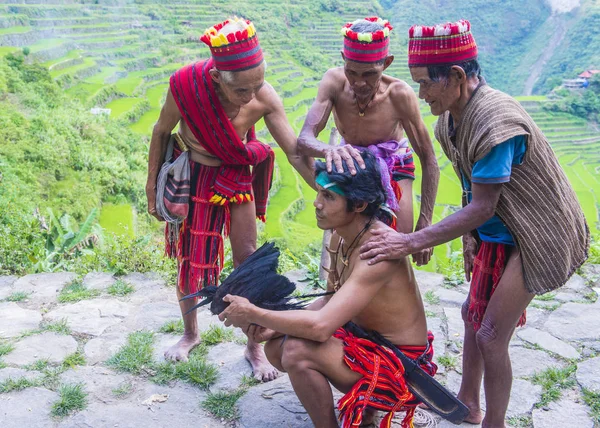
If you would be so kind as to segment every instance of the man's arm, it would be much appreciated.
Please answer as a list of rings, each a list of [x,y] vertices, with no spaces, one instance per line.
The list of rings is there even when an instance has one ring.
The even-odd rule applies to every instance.
[[[281,100],[272,87],[269,85],[266,89],[267,96],[266,100],[271,109],[264,117],[265,123],[269,131],[277,143],[282,149],[291,165],[299,172],[302,177],[311,187],[315,188],[313,167],[314,161],[310,156],[304,156],[299,153],[296,136],[293,131],[286,116],[283,104]]]
[[[219,319],[226,320],[226,325],[242,325],[253,323],[286,334],[320,342],[328,340],[338,328],[362,312],[389,278],[394,274],[393,269],[394,264],[390,262],[381,263],[374,266],[368,266],[365,262],[357,261],[357,265],[342,287],[335,293],[325,305],[318,310],[307,310],[273,311],[259,308],[249,303],[245,298],[228,295],[223,300],[230,302],[228,308],[219,315]]]
[[[343,172],[343,168],[342,161],[346,162],[351,173],[355,175],[354,163],[349,161],[353,158],[358,162],[360,167],[364,169],[365,167],[359,151],[348,145],[344,146],[331,146],[321,142],[317,138],[320,133],[325,127],[332,110],[335,99],[336,85],[335,70],[333,69],[327,71],[319,85],[317,96],[314,102],[308,112],[302,129],[298,138],[298,147],[300,152],[307,156],[326,158],[327,168],[330,173],[333,164],[339,172]]]
[[[431,225],[434,207],[438,186],[440,173],[433,145],[427,128],[421,117],[418,100],[413,90],[407,85],[399,85],[397,90],[393,93],[394,104],[399,114],[404,129],[414,151],[418,157],[422,168],[421,201],[420,215],[416,225],[415,232]]]
[[[161,167],[164,161],[164,157],[171,133],[181,118],[181,115],[169,88],[165,103],[162,108],[158,120],[153,128],[149,151],[148,167],[148,171],[146,187],[146,192],[148,204],[148,213],[160,220],[164,220],[156,214],[156,180]]]
[[[368,264],[373,264],[383,260],[390,260],[405,257],[427,248],[433,247],[460,237],[482,225],[493,216],[502,190],[502,184],[488,184],[472,183],[472,200],[468,205],[432,226],[411,234],[400,234],[388,228],[383,228],[371,231],[373,236],[369,241],[361,246],[360,250],[362,259],[370,259]]]

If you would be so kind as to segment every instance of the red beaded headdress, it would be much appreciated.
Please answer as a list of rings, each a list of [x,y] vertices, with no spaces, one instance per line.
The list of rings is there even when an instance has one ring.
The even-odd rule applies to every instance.
[[[217,69],[224,71],[240,71],[249,69],[260,65],[263,61],[263,54],[259,43],[254,25],[248,20],[234,17],[212,27],[208,28],[200,38],[200,40],[209,46]],[[236,31],[225,34],[220,30],[230,24],[240,28]]]
[[[478,49],[471,31],[471,25],[469,21],[465,20],[461,20],[455,23],[449,23],[432,26],[421,26],[417,25],[413,26],[409,29],[409,38],[408,63],[409,67],[419,67],[431,65],[450,65],[476,59],[478,54]]]
[[[369,17],[363,19],[372,22],[380,24],[384,29],[373,32],[360,33],[350,30],[353,25],[363,20],[359,20],[347,24],[342,27],[341,31],[344,36],[344,41],[343,52],[346,59],[358,62],[371,63],[383,60],[388,56],[389,35],[393,28],[388,21],[377,17]]]

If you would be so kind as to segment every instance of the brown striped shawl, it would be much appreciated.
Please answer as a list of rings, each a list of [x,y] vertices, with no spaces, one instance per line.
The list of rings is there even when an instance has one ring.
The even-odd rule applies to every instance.
[[[590,232],[576,195],[544,135],[520,104],[510,96],[484,85],[475,92],[465,108],[461,120],[456,129],[456,147],[449,137],[449,112],[443,113],[438,122],[434,133],[459,177],[462,169],[467,179],[471,180],[472,166],[478,161],[485,157],[493,147],[515,136],[522,135],[527,136],[527,150],[522,165],[513,166],[510,181],[504,184],[495,212],[508,228],[521,252],[525,285],[529,293],[542,294],[562,286],[574,272],[587,258],[590,240]]]

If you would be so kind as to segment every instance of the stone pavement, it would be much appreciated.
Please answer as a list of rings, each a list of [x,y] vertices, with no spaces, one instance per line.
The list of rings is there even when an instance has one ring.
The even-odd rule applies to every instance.
[[[117,280],[112,275],[101,273],[88,274],[83,280],[85,287],[99,294],[93,298],[73,303],[57,303],[60,291],[77,277],[71,273],[51,273],[12,277],[0,277],[0,426],[4,428],[19,427],[159,427],[194,426],[201,427],[234,426],[251,428],[264,427],[311,427],[311,422],[295,395],[285,375],[272,382],[251,387],[237,403],[237,420],[218,419],[205,411],[201,404],[211,392],[236,390],[245,376],[251,376],[251,369],[243,356],[243,346],[240,341],[220,343],[209,348],[206,359],[218,367],[219,376],[208,391],[181,381],[162,386],[152,382],[147,373],[136,375],[116,371],[105,363],[126,343],[128,334],[142,330],[155,332],[153,357],[157,363],[163,360],[162,354],[166,348],[177,341],[178,336],[159,332],[161,326],[180,317],[174,291],[155,275],[131,274],[120,279],[135,288],[132,293],[122,297],[111,296],[106,290]],[[590,411],[583,398],[583,389],[600,394],[600,299],[600,266],[587,266],[558,292],[534,301],[528,310],[527,326],[518,330],[510,343],[514,378],[507,423],[511,426],[542,428],[595,426]],[[436,361],[440,367],[438,379],[456,393],[460,383],[463,326],[459,309],[466,296],[467,286],[444,288],[442,275],[417,271],[416,275],[425,301],[429,327],[435,334]],[[563,368],[573,363],[577,364],[573,385],[563,390],[560,398],[543,407],[535,406],[541,401],[542,387],[531,382],[533,374],[552,367]],[[84,409],[61,419],[50,416],[52,406],[59,398],[58,385],[83,383],[88,398]],[[446,427],[455,426],[426,411],[418,411],[415,427]],[[54,382],[39,382],[44,367],[63,367]],[[219,322],[205,310],[199,312],[198,318],[202,331]],[[83,355],[86,361],[66,367],[62,362],[77,353]],[[9,392],[3,392],[8,384],[24,381],[24,389],[14,388]],[[291,279],[301,278],[301,272],[289,272]]]

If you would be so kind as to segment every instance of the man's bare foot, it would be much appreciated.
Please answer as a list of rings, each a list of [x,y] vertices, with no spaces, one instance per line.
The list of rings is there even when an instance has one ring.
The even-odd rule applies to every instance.
[[[191,350],[195,347],[200,343],[200,338],[197,334],[195,335],[185,335],[174,345],[168,349],[164,353],[165,359],[173,361],[181,361],[183,362],[188,361],[188,356]]]
[[[275,379],[279,376],[278,370],[269,363],[262,347],[260,344],[249,342],[244,353],[245,357],[251,364],[253,371],[254,378],[260,381],[265,382],[271,381]]]
[[[470,407],[467,403],[463,403],[469,408],[469,412],[468,416],[464,419],[464,422],[471,424],[477,425],[481,423],[484,417],[484,415],[480,408]]]

